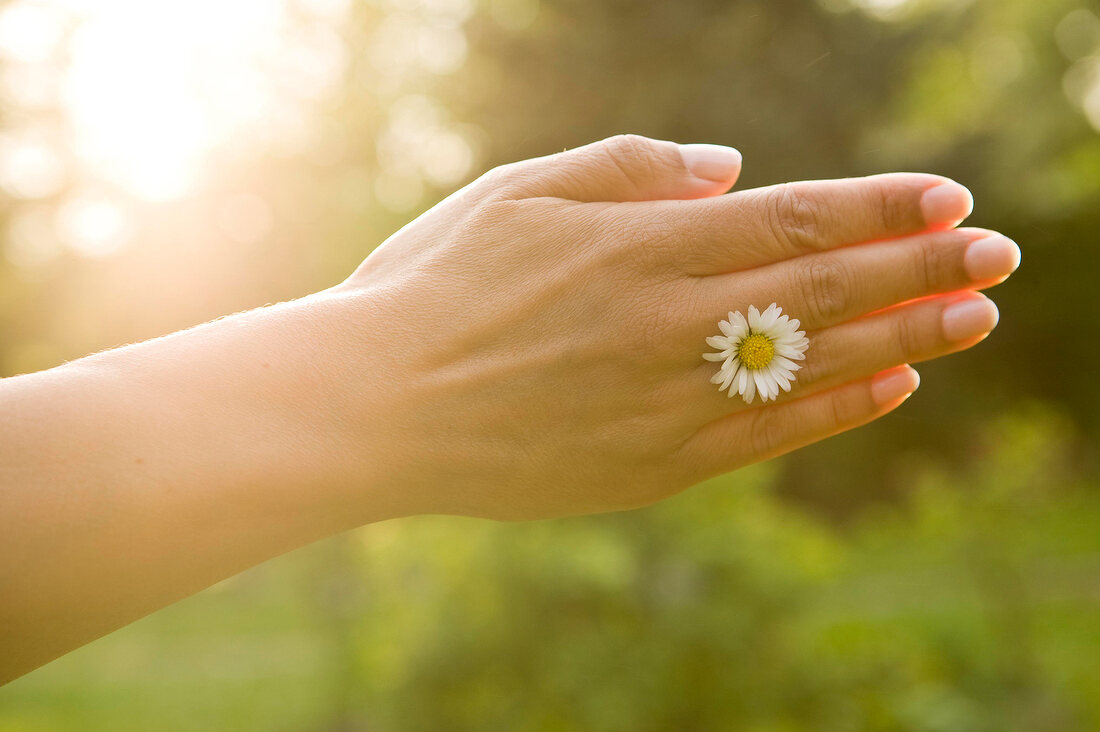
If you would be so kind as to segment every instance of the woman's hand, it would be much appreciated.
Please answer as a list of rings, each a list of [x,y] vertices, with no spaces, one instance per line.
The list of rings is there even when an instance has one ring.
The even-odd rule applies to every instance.
[[[733,150],[618,137],[587,147],[494,170],[399,231],[336,288],[295,301],[232,316],[170,336],[90,356],[45,372],[0,380],[0,684],[143,615],[282,552],[364,523],[416,513],[457,513],[515,520],[619,509],[650,503],[712,475],[807,444],[887,413],[917,386],[916,373],[901,365],[975,345],[996,325],[997,311],[975,291],[1003,280],[1019,263],[1017,246],[990,231],[950,229],[970,212],[967,190],[936,176],[908,174],[787,185],[723,195],[739,173],[740,157]],[[725,313],[774,302],[804,323],[812,342],[792,391],[766,407],[728,398],[709,382],[717,366],[700,358]]]
[[[1020,255],[1015,243],[989,230],[952,229],[971,212],[971,195],[959,184],[928,174],[893,174],[843,180],[794,183],[722,195],[739,174],[740,156],[728,147],[679,145],[624,135],[560,154],[496,168],[388,239],[333,295],[361,303],[359,322],[339,338],[359,344],[355,363],[345,365],[340,407],[363,451],[345,466],[345,481],[373,479],[400,513],[443,512],[520,520],[628,508],[655,502],[707,477],[791,450],[877,418],[898,406],[919,384],[910,364],[967,348],[982,340],[997,323],[997,308],[975,290],[999,283],[1017,267]],[[700,358],[725,313],[774,302],[803,324],[811,340],[804,367],[790,393],[769,405],[725,398],[709,381],[718,366]]]

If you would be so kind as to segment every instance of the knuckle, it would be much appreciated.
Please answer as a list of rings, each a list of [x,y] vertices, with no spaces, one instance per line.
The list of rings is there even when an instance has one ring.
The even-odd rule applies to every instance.
[[[906,231],[912,228],[915,214],[912,196],[903,191],[884,183],[880,183],[871,189],[868,203],[883,231],[895,232]]]
[[[642,263],[647,266],[651,266],[661,262],[669,261],[675,259],[671,255],[678,247],[681,237],[681,231],[671,218],[659,216],[653,216],[648,218],[638,229],[633,239],[636,246],[642,254]]]
[[[639,188],[645,187],[648,182],[661,174],[660,158],[656,153],[654,141],[638,135],[630,134],[622,134],[608,138],[600,144],[605,155],[629,183]]]
[[[934,240],[924,240],[916,248],[913,268],[921,294],[939,290],[950,282],[950,274],[955,266],[948,247],[939,246]]]
[[[843,316],[851,299],[852,280],[846,268],[835,260],[826,258],[815,258],[805,264],[800,280],[803,291],[803,297],[810,315],[819,323],[834,322]]]
[[[493,167],[484,173],[479,179],[482,182],[489,185],[499,184],[510,180],[515,177],[516,167],[516,163],[508,163]]]
[[[500,227],[512,224],[518,218],[522,216],[526,208],[525,201],[505,198],[491,199],[480,202],[471,213],[468,223],[476,229]]]
[[[652,148],[651,141],[647,138],[632,134],[620,134],[605,139],[602,143],[605,153],[621,161],[629,161],[648,157]]]
[[[848,390],[843,389],[839,389],[832,392],[826,402],[825,407],[827,411],[826,415],[832,426],[839,426],[847,424],[855,418],[855,404]]]
[[[650,273],[660,270],[667,270],[675,266],[679,259],[675,254],[683,248],[684,236],[683,229],[674,217],[663,215],[649,204],[641,205],[628,203],[612,205],[599,216],[599,230],[605,234],[607,244],[604,248],[610,263],[623,266],[634,271]]]
[[[910,319],[903,316],[897,319],[894,328],[897,353],[892,361],[909,360],[923,352],[925,348],[924,340],[915,323]]]
[[[760,456],[767,455],[779,449],[787,435],[787,425],[780,410],[767,407],[762,407],[752,411],[749,427],[750,433],[750,441],[754,454]]]
[[[574,239],[573,232],[567,222],[553,217],[553,212],[532,199],[490,196],[483,199],[472,206],[456,229],[456,243],[461,243],[465,250],[471,251],[484,248],[486,242],[498,243],[499,261],[504,261],[514,257],[537,257],[542,263],[566,251]]]
[[[796,250],[805,250],[814,251],[826,248],[826,238],[824,234],[824,214],[819,203],[806,194],[797,184],[786,183],[776,187],[771,196],[769,210],[771,226],[776,237]]]
[[[476,179],[470,186],[487,196],[499,195],[506,196],[521,178],[518,163],[507,163],[491,168]]]

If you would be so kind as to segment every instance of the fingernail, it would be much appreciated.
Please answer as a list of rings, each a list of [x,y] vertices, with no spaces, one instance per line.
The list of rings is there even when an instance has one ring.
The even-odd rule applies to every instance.
[[[871,389],[872,399],[880,406],[884,406],[912,393],[917,389],[920,383],[919,374],[912,368],[908,366],[876,375],[872,380]]]
[[[994,279],[1008,276],[1018,268],[1021,258],[1021,253],[1017,244],[1003,235],[996,235],[980,239],[969,244],[964,255],[964,266],[967,273],[974,280]]]
[[[999,317],[998,309],[992,301],[984,297],[967,299],[948,306],[943,312],[942,321],[943,335],[950,341],[957,341],[964,340],[988,333],[997,325]]]
[[[922,195],[920,203],[923,214],[927,223],[956,223],[960,222],[969,216],[973,209],[973,198],[969,190],[955,182],[951,181],[937,185],[925,191]]]
[[[715,182],[728,182],[733,180],[739,173],[742,163],[742,155],[738,150],[725,146],[710,144],[688,144],[679,146],[684,164],[691,173],[696,177]]]

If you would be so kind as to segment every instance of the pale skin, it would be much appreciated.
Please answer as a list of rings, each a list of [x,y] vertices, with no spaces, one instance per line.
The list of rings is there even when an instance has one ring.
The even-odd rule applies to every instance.
[[[910,173],[791,184],[727,194],[741,168],[735,150],[620,136],[567,152],[495,169],[427,212],[386,241],[343,283],[321,292],[0,383],[0,680],[10,680],[101,635],[271,557],[335,533],[383,520],[430,512],[515,520],[628,509],[653,503],[705,479],[794,449],[884,416],[918,387],[917,373],[907,365],[974,346],[994,328],[998,310],[978,291],[1003,281],[1020,263],[1017,245],[989,230],[955,228],[972,208],[967,189],[939,176]],[[700,358],[725,313],[775,302],[800,319],[812,342],[793,390],[767,406],[728,397],[709,382],[717,366]]]

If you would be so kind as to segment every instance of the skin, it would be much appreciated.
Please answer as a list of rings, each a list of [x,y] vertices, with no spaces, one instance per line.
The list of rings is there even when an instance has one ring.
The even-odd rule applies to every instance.
[[[282,552],[367,523],[426,512],[518,520],[637,508],[708,478],[792,450],[880,417],[898,406],[919,384],[907,364],[969,348],[996,325],[997,309],[977,291],[1004,280],[1019,263],[1019,248],[990,231],[954,228],[971,210],[967,190],[937,175],[907,174],[799,183],[726,194],[741,169],[737,153],[623,135],[564,153],[496,168],[415,220],[374,251],[348,280],[323,292],[0,382],[0,679],[9,680],[133,620]],[[767,406],[727,397],[708,381],[718,366],[700,358],[725,313],[774,302],[802,321],[812,343],[794,389]]]

